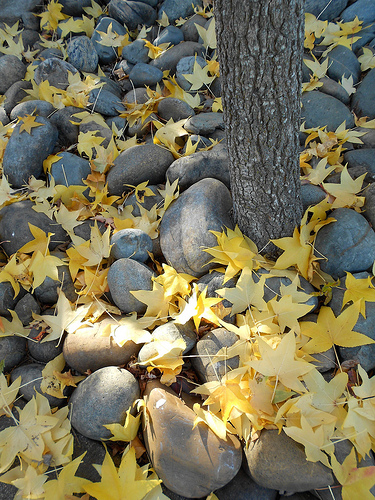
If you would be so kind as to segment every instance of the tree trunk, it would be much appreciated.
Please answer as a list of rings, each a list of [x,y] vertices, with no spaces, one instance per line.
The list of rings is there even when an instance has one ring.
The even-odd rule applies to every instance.
[[[241,230],[257,244],[259,250],[263,249],[271,239],[292,235],[294,227],[300,224],[302,212],[300,196],[299,143],[298,136],[300,121],[301,68],[303,52],[303,0],[215,0],[215,18],[227,141],[230,163],[231,185],[234,209],[234,217]],[[275,255],[274,244],[265,249],[268,254]]]

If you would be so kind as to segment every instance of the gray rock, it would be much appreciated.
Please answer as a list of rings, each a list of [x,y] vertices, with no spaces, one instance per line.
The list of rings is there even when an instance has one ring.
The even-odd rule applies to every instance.
[[[375,68],[369,71],[360,84],[357,88],[357,92],[353,95],[352,100],[352,109],[357,116],[366,116],[371,119],[375,118]]]
[[[89,219],[84,221],[79,225],[74,227],[73,230],[74,234],[85,240],[89,240],[91,236],[91,228],[97,223],[98,228],[102,235],[105,232],[106,228],[105,224],[99,221],[91,220],[93,219]]]
[[[319,80],[324,84],[319,88],[319,91],[329,95],[341,101],[344,105],[349,105],[350,101],[350,97],[348,93],[341,84],[336,81],[328,77],[324,77]]]
[[[344,162],[348,164],[348,168],[364,167],[367,172],[373,177],[375,176],[375,148],[362,148],[357,150],[348,151],[344,153]]]
[[[203,57],[197,56],[187,56],[182,58],[181,58],[176,67],[176,78],[177,82],[183,90],[189,91],[192,86],[192,84],[185,78],[184,74],[190,74],[190,75],[194,73],[195,61],[203,69],[207,64]],[[200,89],[204,86],[203,82]]]
[[[365,195],[365,203],[363,207],[363,215],[368,221],[371,225],[373,227],[375,227],[375,183],[371,183],[366,189],[364,193]]]
[[[86,36],[78,36],[73,39],[68,43],[67,47],[67,51],[69,63],[73,65],[77,70],[85,72],[94,73],[97,69],[99,58],[94,46],[91,40]]]
[[[24,326],[28,325],[33,319],[32,313],[40,314],[40,309],[39,305],[31,293],[27,293],[26,295],[19,300],[15,306],[14,310]]]
[[[329,77],[339,82],[343,77],[347,78],[352,77],[354,84],[358,83],[361,72],[361,68],[357,58],[351,49],[342,45],[338,45],[329,52],[327,57],[328,59],[328,68],[327,72]]]
[[[114,94],[106,90],[100,89],[94,89],[90,91],[88,105],[92,112],[96,112],[105,116],[112,116],[124,112],[125,108],[120,99]]]
[[[193,145],[197,144],[196,152],[198,152],[202,150],[202,149],[206,149],[207,147],[212,146],[212,142],[208,139],[206,137],[194,134],[193,134],[189,136],[190,138],[191,144]],[[182,154],[185,154],[187,151],[188,145],[187,141],[181,151]],[[211,177],[215,177],[214,175]]]
[[[348,208],[337,208],[331,215],[336,221],[324,226],[317,234],[315,242],[315,252],[318,257],[324,256],[327,260],[320,260],[320,266],[323,271],[332,275],[336,279],[345,275],[345,271],[354,272],[365,271],[371,266],[375,259],[375,233],[362,215]]]
[[[190,321],[184,325],[180,325],[172,321],[166,323],[157,327],[152,334],[153,338],[158,341],[160,340],[172,343],[177,340],[181,339],[185,342],[186,346],[183,351],[183,355],[189,352],[195,346],[197,337],[195,330],[194,324]],[[138,363],[142,366],[147,366],[146,361],[158,355],[158,351],[154,347],[152,341],[142,346],[138,354]]]
[[[7,114],[10,114],[13,108],[25,97],[29,95],[25,90],[33,88],[30,82],[20,80],[14,83],[5,93],[5,100],[3,105],[5,110]]]
[[[7,54],[0,57],[0,94],[5,94],[6,92],[14,83],[23,79],[26,73],[26,67],[16,56]]]
[[[4,362],[4,372],[7,373],[14,369],[23,359],[27,355],[26,339],[23,337],[13,335],[11,336],[0,337],[0,360]]]
[[[69,73],[76,74],[77,70],[73,65],[67,62],[57,58],[51,57],[40,63],[37,67],[34,73],[34,79],[37,85],[40,85],[43,81],[48,80],[49,84],[57,88],[65,90],[68,87],[69,83],[68,77]]]
[[[179,178],[179,184],[181,191],[186,189],[200,180],[206,178],[214,178],[219,180],[225,184],[229,189],[230,185],[229,164],[228,152],[224,144],[220,144],[207,151],[196,152],[188,156],[179,158],[172,163],[166,172],[166,176],[171,183]]]
[[[299,492],[332,485],[334,481],[333,476],[330,470],[319,462],[311,462],[306,460],[306,456],[302,446],[293,440],[282,431],[279,435],[278,430],[262,430],[259,439],[250,442],[248,447],[245,448],[245,453],[247,465],[246,471],[258,485],[277,490]]]
[[[167,488],[179,495],[183,495],[189,498],[198,498],[209,494],[227,484],[237,473],[241,465],[242,456],[240,443],[235,436],[228,434],[226,440],[219,439],[207,425],[200,423],[193,430],[193,422],[196,416],[192,409],[186,404],[170,389],[156,381],[147,382],[145,393],[147,397],[147,409],[150,419],[144,431],[145,444],[154,469]]]
[[[42,229],[46,232],[54,233],[50,241],[49,249],[52,250],[58,245],[67,241],[67,236],[61,225],[50,219],[44,213],[33,211],[34,203],[28,200],[24,200],[4,207],[0,211],[0,235],[4,251],[10,256],[28,242],[34,239],[29,229],[28,223],[29,223]]]
[[[170,70],[171,74],[174,74],[176,70],[176,67],[181,58],[187,56],[195,56],[193,55],[201,56],[204,54],[205,50],[202,44],[194,42],[181,42],[181,43],[172,47],[166,51],[158,58],[151,61],[150,64],[160,69],[161,71]]]
[[[47,363],[62,353],[62,344],[59,340],[45,341],[35,340],[38,335],[42,329],[41,327],[38,329],[34,328],[31,330],[27,340],[29,355],[35,360],[40,363],[46,364]],[[42,313],[42,317],[45,314],[53,314],[54,310],[48,309]]]
[[[36,297],[41,304],[45,304],[52,305],[56,303],[58,299],[58,290],[61,288],[68,299],[73,303],[78,297],[71,277],[68,265],[63,265],[58,267],[58,280],[53,280],[51,277],[47,276],[41,285],[38,286],[34,291]],[[62,259],[64,254],[60,255],[63,252],[53,252],[50,254]]]
[[[142,314],[146,311],[146,305],[133,296],[129,291],[146,290],[152,290],[152,282],[153,272],[145,265],[134,260],[123,258],[114,262],[110,267],[108,274],[108,285],[113,301],[120,310],[125,313],[136,312]]]
[[[59,136],[59,141],[62,145],[69,146],[78,142],[79,126],[80,120],[72,115],[77,113],[82,112],[82,108],[72,106],[68,106],[57,111],[51,116],[50,121],[55,125],[58,130]]]
[[[219,500],[275,500],[279,498],[278,491],[260,486],[247,475],[242,468],[241,468],[233,479],[225,486],[215,491],[215,494]],[[293,496],[288,498],[293,500]],[[314,500],[313,496],[310,500]]]
[[[156,11],[148,4],[138,1],[111,0],[108,7],[109,16],[114,18],[119,22],[126,25],[129,31],[134,31],[138,25],[144,25],[150,26],[154,24],[157,16]]]
[[[99,32],[108,33],[110,24],[113,32],[120,36],[124,36],[127,32],[125,27],[113,18],[107,17],[102,17],[96,27],[92,35],[91,40],[98,55],[101,64],[109,64],[115,61],[117,57],[117,52],[115,47],[107,46],[100,43],[102,36]]]
[[[124,103],[129,103],[133,104],[135,103],[139,104],[143,104],[147,102],[149,99],[149,95],[148,97],[147,90],[143,87],[139,87],[141,88],[137,88],[133,89],[126,94],[123,99]]]
[[[191,116],[195,115],[194,109],[188,104],[184,101],[176,98],[166,98],[159,102],[158,109],[158,115],[163,119],[167,121],[172,118],[174,122],[178,121],[182,119],[191,117]]]
[[[19,117],[23,117],[27,115],[33,115],[31,114],[43,116],[47,118],[55,111],[55,109],[52,104],[46,101],[38,100],[32,100],[30,101],[26,101],[18,104],[11,109],[10,116],[11,120],[14,120]]]
[[[103,426],[114,423],[124,424],[126,412],[133,404],[140,394],[138,382],[132,374],[127,370],[111,366],[99,369],[90,375],[78,385],[70,399],[69,403],[71,424],[78,432],[91,439],[96,440],[109,439],[113,434]]]
[[[165,0],[159,10],[158,19],[162,18],[163,13],[165,13],[169,19],[170,23],[174,23],[178,19],[181,17],[184,18],[188,17],[194,14],[194,7],[198,6],[202,6],[201,0]]]
[[[357,360],[365,370],[369,371],[375,368],[375,344],[368,344],[366,345],[348,348],[338,347],[339,352],[342,360]],[[353,328],[353,331],[361,333],[374,340],[375,340],[375,302],[366,302],[365,308],[366,318],[365,318],[360,314],[356,323]],[[341,278],[338,287],[332,288],[332,298],[329,305],[337,317],[342,311],[344,294],[346,290],[346,276]],[[366,272],[353,273],[353,276],[357,279],[366,279],[372,275]]]
[[[69,152],[64,151],[57,154],[61,158],[51,165],[50,175],[54,178],[56,184],[68,186],[73,185],[77,185],[84,186],[83,180],[91,173],[90,165],[89,161]]]
[[[3,106],[0,106],[0,121],[2,125],[7,125],[10,121],[7,115]]]
[[[121,348],[108,334],[104,334],[104,330],[110,324],[114,325],[118,324],[116,318],[107,318],[91,326],[78,329],[75,333],[68,333],[65,338],[63,345],[64,358],[69,366],[80,373],[84,373],[89,370],[93,372],[101,368],[108,366],[126,365],[130,361],[132,356],[137,356],[140,346],[131,341],[126,342]]]
[[[174,267],[178,272],[184,272],[199,277],[206,273],[214,265],[209,263],[212,257],[201,249],[217,245],[216,237],[210,231],[222,231],[224,227],[234,227],[230,215],[232,204],[230,193],[224,184],[218,180],[209,178],[201,180],[189,188],[176,200],[168,207],[160,225],[160,243],[162,251],[168,263]]]
[[[348,22],[354,20],[356,16],[362,21],[364,25],[371,23],[375,21],[375,4],[374,0],[357,0],[357,1],[345,9],[341,14],[341,18],[343,22]]]
[[[41,387],[42,377],[43,379],[42,370],[44,369],[45,365],[38,363],[32,363],[16,367],[11,373],[11,380],[12,382],[21,376],[21,385],[19,391],[23,398],[28,401],[32,399],[36,392],[38,392],[48,399],[51,408],[65,406],[68,400],[64,398],[57,398],[41,391]]]
[[[231,347],[238,340],[238,336],[234,333],[229,331],[224,328],[216,328],[201,337],[192,351],[192,355],[191,362],[202,383],[221,380],[222,377],[229,371],[239,367],[239,357],[237,356],[227,359],[222,359],[221,361],[213,362],[213,359],[222,347]]]
[[[85,14],[84,8],[87,7],[91,7],[91,0],[61,0],[59,3],[63,6],[62,11],[65,14],[71,16],[80,16],[81,14]]]
[[[153,44],[156,46],[167,43],[171,44],[169,46],[176,45],[182,41],[184,41],[184,35],[181,29],[173,25],[169,25],[161,31],[158,37],[154,40]]]
[[[22,296],[22,291],[25,292],[21,287],[21,291],[17,296],[15,293],[11,283],[9,281],[5,281],[0,283],[0,315],[10,317],[10,313],[9,310],[13,310],[15,306]]]
[[[100,482],[101,477],[93,465],[94,464],[102,465],[106,452],[106,450],[102,443],[88,438],[80,433],[76,431],[73,434],[74,440],[72,460],[73,460],[84,453],[86,453],[77,469],[76,476],[81,477],[93,482]]]
[[[148,63],[150,59],[148,55],[149,50],[145,44],[145,40],[138,39],[123,48],[122,53],[122,57],[132,64],[143,63]]]
[[[301,98],[302,102],[301,117],[302,121],[305,121],[306,128],[320,127],[327,126],[327,131],[333,131],[337,129],[339,125],[346,121],[346,128],[354,128],[354,117],[347,107],[340,101],[331,96],[318,91],[313,91],[304,93]]]
[[[152,241],[149,235],[140,229],[130,228],[123,229],[114,234],[111,238],[111,255],[115,260],[123,258],[130,258],[140,262],[146,262],[149,257],[149,252],[152,252]]]
[[[161,81],[163,77],[163,72],[157,68],[141,62],[135,65],[129,74],[129,78],[133,83],[134,87],[145,86],[152,86]]]
[[[318,186],[310,184],[303,184],[301,187],[301,197],[304,211],[310,206],[317,204],[325,198],[326,194],[324,190]]]
[[[223,113],[211,112],[207,113],[201,113],[198,115],[193,116],[185,123],[184,127],[187,131],[191,133],[201,135],[208,135],[215,131],[215,129],[225,129]]]
[[[326,20],[331,21],[340,15],[340,14],[345,8],[348,3],[348,0],[336,0],[332,2],[328,0],[305,0],[305,12],[312,13],[321,20]]]
[[[43,162],[52,152],[58,138],[58,132],[55,126],[45,117],[38,116],[34,121],[43,125],[31,129],[30,133],[24,130],[21,132],[22,121],[19,123],[14,130],[8,142],[4,153],[3,164],[3,174],[7,177],[10,184],[14,187],[20,188],[28,183],[29,179],[32,175],[37,179],[43,171]]]
[[[122,193],[130,189],[124,185],[136,186],[141,183],[148,180],[151,185],[165,182],[165,173],[174,160],[173,155],[166,149],[154,144],[147,144],[132,147],[124,151],[114,160],[114,164],[107,176],[108,190],[110,195],[116,195],[121,196]]]
[[[187,20],[181,27],[181,31],[183,32],[185,41],[189,41],[198,42],[199,38],[199,34],[197,30],[196,25],[203,26],[206,24],[207,19],[199,14],[195,14]]]
[[[3,0],[0,4],[0,20],[7,23],[10,26],[14,24],[18,20],[22,19],[23,22],[27,24],[30,22],[30,18],[34,17],[32,13],[40,4],[39,0]]]
[[[363,127],[356,127],[354,130],[363,134],[360,138],[363,144],[361,147],[361,149],[367,148],[371,148],[375,149],[375,129],[371,129]]]

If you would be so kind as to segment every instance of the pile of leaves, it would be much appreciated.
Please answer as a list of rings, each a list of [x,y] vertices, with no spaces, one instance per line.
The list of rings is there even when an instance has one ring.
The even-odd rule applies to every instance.
[[[152,256],[151,266],[156,273],[151,291],[140,290],[132,294],[148,307],[141,318],[136,313],[113,320],[122,313],[106,299],[111,234],[125,228],[140,228],[155,239],[164,213],[179,194],[178,182],[161,186],[159,192],[163,200],[147,211],[143,205],[144,199],[156,196],[146,183],[132,187],[140,215],[133,215],[134,206],[126,204],[127,193],[121,196],[108,196],[106,176],[117,156],[123,151],[142,142],[142,136],[125,140],[124,131],[112,126],[112,137],[107,147],[103,146],[104,138],[93,132],[81,133],[72,151],[90,161],[91,171],[83,186],[64,186],[56,184],[53,178],[30,179],[23,189],[12,189],[4,175],[0,183],[0,207],[28,199],[34,201],[34,210],[44,213],[68,232],[72,242],[63,259],[49,254],[48,245],[52,234],[30,225],[33,240],[8,257],[4,255],[0,271],[0,281],[10,281],[16,295],[22,289],[33,292],[47,277],[58,280],[58,267],[67,263],[79,298],[73,305],[60,290],[54,314],[35,316],[34,326],[42,326],[42,341],[57,340],[84,327],[95,330],[105,317],[111,319],[100,333],[112,337],[119,346],[130,340],[140,344],[152,342],[156,355],[146,361],[148,371],[168,385],[189,374],[184,371],[184,341],[168,343],[152,334],[155,327],[168,321],[184,324],[193,320],[198,336],[221,325],[238,336],[237,342],[211,359],[213,363],[238,356],[239,366],[215,381],[198,386],[194,392],[203,396],[203,406],[195,405],[196,425],[207,425],[223,440],[227,433],[235,434],[246,443],[257,438],[261,429],[278,429],[304,446],[307,460],[321,462],[332,470],[343,487],[343,498],[351,498],[362,489],[364,495],[375,482],[375,467],[358,468],[357,461],[370,453],[375,439],[374,381],[361,366],[341,364],[335,346],[350,347],[373,343],[371,339],[352,330],[361,314],[365,318],[365,303],[375,301],[375,289],[370,279],[356,279],[348,272],[341,313],[336,317],[327,304],[333,287],[339,284],[322,272],[314,248],[315,235],[325,224],[335,224],[330,210],[340,207],[348,207],[360,212],[365,200],[362,192],[364,175],[353,181],[342,161],[346,143],[361,144],[360,133],[346,129],[344,122],[334,133],[323,128],[301,130],[307,134],[305,149],[301,155],[301,181],[321,186],[328,195],[322,203],[308,209],[292,236],[273,241],[283,252],[277,261],[273,262],[260,255],[256,246],[238,228],[215,234],[218,246],[206,249],[224,277],[223,286],[214,298],[199,289],[193,276],[181,273]],[[20,378],[10,384],[6,377],[0,375],[1,411],[13,424],[0,433],[0,480],[18,487],[17,498],[54,499],[74,498],[73,494],[91,495],[101,500],[127,498],[164,499],[156,473],[136,462],[145,451],[137,436],[141,412],[134,418],[129,409],[124,425],[108,425],[115,441],[129,442],[117,467],[107,451],[103,464],[96,466],[102,482],[94,483],[75,475],[84,455],[73,459],[73,439],[66,407],[52,411],[45,396],[38,394],[22,408],[13,407],[20,385]],[[17,24],[0,29],[0,50],[29,63],[26,78],[32,85],[27,99],[43,99],[58,109],[72,105],[83,109],[74,118],[81,123],[92,121],[108,128],[101,115],[91,112],[88,103],[88,92],[102,86],[102,69],[95,75],[70,75],[67,90],[58,89],[45,82],[37,86],[33,78],[37,51],[25,50],[22,41],[22,31]],[[128,104],[124,116],[130,125],[145,123],[162,99],[172,96],[184,100],[198,112],[203,109],[202,100],[210,99],[213,111],[222,112],[221,100],[210,93],[210,84],[220,75],[216,54],[215,21],[206,29],[197,27],[206,48],[206,67],[195,64],[193,74],[185,76],[191,84],[190,93],[183,90],[172,75],[165,74],[162,83],[153,90],[147,89],[149,100],[144,104]],[[55,0],[50,0],[40,14],[41,47],[59,48],[66,57],[65,34],[83,32],[90,36],[103,9],[95,2],[85,9],[86,15],[74,19],[62,13],[62,6]],[[305,47],[312,51],[319,39],[327,46],[326,53],[338,44],[351,47],[362,24],[358,20],[348,23],[326,23],[307,13]],[[197,151],[184,127],[185,120],[164,122],[160,119],[153,121],[153,142],[170,150],[175,158]],[[66,371],[64,359],[61,355],[47,364],[43,371],[42,392],[61,398],[66,385],[74,386],[83,378]],[[137,32],[119,36],[109,28],[100,41],[120,53],[122,48],[136,38],[145,38],[148,29],[144,27]],[[329,382],[319,373],[314,355],[324,355],[330,348],[334,353],[337,367]],[[12,320],[1,318],[0,336],[28,334],[15,312],[11,310]],[[303,319],[314,307],[306,303],[313,297],[302,289],[300,276],[309,281],[315,288],[319,303],[317,323]],[[304,92],[318,88],[328,68],[315,59],[306,63],[314,73]],[[104,222],[108,228],[102,234],[95,224],[87,241],[75,235],[73,229],[87,219]],[[291,285],[283,285],[270,301],[263,300],[268,278],[289,277]],[[336,459],[334,443],[349,439],[354,449],[341,465]],[[16,123],[0,127],[0,160]],[[361,57],[362,71],[375,67],[374,57],[365,48]],[[39,125],[33,115],[21,118],[23,134]],[[147,41],[150,58],[159,57],[168,47],[156,47]],[[46,175],[59,157],[56,153],[44,161]],[[340,173],[341,179],[337,184],[323,182],[331,172]],[[357,126],[375,128],[375,121],[356,120]],[[212,16],[212,6],[208,5],[198,13],[208,18]],[[343,80],[342,84],[350,94],[353,82]],[[170,23],[165,15],[158,22],[162,27]],[[223,307],[223,298],[233,305],[229,308]],[[233,277],[236,285],[223,287]],[[137,408],[146,411],[142,399]],[[55,37],[57,28],[61,30],[61,39]],[[235,318],[234,323],[228,321],[228,314]],[[124,78],[120,71],[114,78]],[[90,196],[83,194],[88,187]]]

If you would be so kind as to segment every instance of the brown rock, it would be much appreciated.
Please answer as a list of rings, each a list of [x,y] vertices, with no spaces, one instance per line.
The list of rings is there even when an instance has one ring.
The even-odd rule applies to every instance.
[[[229,435],[225,441],[216,436],[204,423],[200,423],[196,428],[192,429],[196,414],[171,390],[156,381],[152,381],[147,384],[145,392],[147,399],[147,411],[149,418],[144,434],[145,442],[153,467],[168,489],[179,495],[189,498],[200,498],[225,485],[236,475],[241,465],[242,456],[240,443],[236,437]]]

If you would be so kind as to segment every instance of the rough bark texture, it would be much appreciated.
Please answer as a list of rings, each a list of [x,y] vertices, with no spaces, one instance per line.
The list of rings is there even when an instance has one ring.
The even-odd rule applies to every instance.
[[[292,235],[294,227],[300,223],[302,212],[300,197],[299,162],[299,144],[298,137],[300,113],[301,67],[303,51],[303,0],[215,0],[215,15],[222,90],[231,175],[231,185],[234,207],[234,217],[241,230],[247,235],[262,249],[271,239]],[[275,253],[274,245],[266,249],[266,253]]]

